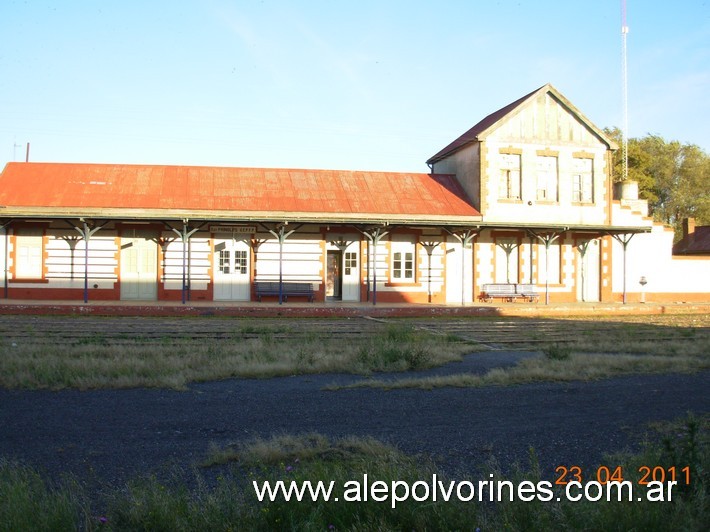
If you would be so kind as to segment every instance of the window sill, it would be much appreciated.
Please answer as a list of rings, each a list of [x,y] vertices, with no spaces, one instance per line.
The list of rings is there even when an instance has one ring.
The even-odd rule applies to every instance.
[[[596,205],[595,202],[576,202],[574,201],[570,203],[573,206],[583,206],[581,207],[588,206],[594,206]]]
[[[13,279],[8,279],[8,283],[12,284],[15,283],[21,283],[25,284],[29,283],[38,284],[48,284],[50,280],[46,279],[30,278],[22,279],[24,278],[11,278]]]
[[[523,202],[521,199],[505,198],[499,198],[498,201],[499,203],[512,204],[523,204]]]
[[[387,282],[385,283],[385,287],[420,287],[423,285],[419,282],[411,281],[413,282]]]

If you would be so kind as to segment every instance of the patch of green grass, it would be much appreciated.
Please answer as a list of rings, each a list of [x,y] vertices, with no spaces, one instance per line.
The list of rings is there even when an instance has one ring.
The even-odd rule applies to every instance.
[[[391,498],[376,502],[371,493],[366,502],[361,490],[351,490],[353,480],[364,484],[365,473],[370,487],[377,481],[392,487],[394,482],[431,483],[434,474],[443,486],[466,481],[478,487],[478,479],[509,481],[516,487],[522,482],[553,482],[556,478],[545,478],[532,449],[528,464],[503,469],[493,464],[483,465],[479,477],[452,478],[440,471],[430,460],[421,456],[410,456],[389,445],[370,438],[329,438],[320,434],[282,435],[242,443],[226,449],[213,449],[206,465],[222,464],[218,479],[209,485],[199,474],[190,488],[178,478],[167,483],[151,476],[139,478],[120,486],[106,487],[92,503],[76,481],[49,486],[35,471],[15,463],[0,460],[0,529],[7,530],[307,530],[554,530],[705,530],[710,518],[710,457],[708,442],[710,415],[663,424],[660,433],[652,433],[640,453],[626,453],[606,457],[602,464],[622,467],[623,479],[634,482],[634,496],[643,494],[639,482],[645,466],[656,466],[666,471],[688,467],[691,472],[690,482],[673,489],[672,502],[628,501],[567,501],[560,486],[554,487],[550,498],[526,500],[516,496],[497,503],[478,502],[478,493],[472,501],[461,502],[453,489],[450,500],[428,498],[398,502],[393,509]],[[264,482],[333,483],[330,502],[321,496],[314,500],[307,495],[300,501],[286,501],[282,491],[272,500],[259,501],[254,487],[263,488]],[[94,512],[92,505],[106,509]]]
[[[89,519],[83,494],[76,483],[66,483],[59,487],[51,487],[31,468],[0,458],[0,530],[14,531],[79,530],[81,523],[85,524]]]
[[[246,323],[237,329],[237,333],[244,335],[257,335],[261,336],[266,335],[282,334],[290,332],[292,330],[290,327],[283,325],[279,325],[251,323]]]
[[[628,501],[628,491],[621,500],[591,502],[583,499],[576,502],[566,501],[545,503],[538,501],[526,502],[519,500],[499,505],[495,520],[509,530],[628,530],[663,531],[671,529],[678,530],[706,530],[710,517],[710,499],[708,492],[710,485],[710,455],[707,436],[710,425],[710,416],[705,416],[700,420],[692,417],[676,421],[676,434],[660,436],[664,442],[660,443],[658,434],[638,453],[621,453],[605,458],[606,464],[618,465],[624,481],[630,481],[634,487],[633,498],[642,497],[642,501],[636,500]],[[678,472],[686,466],[692,472],[689,485],[678,475],[679,484],[672,489],[672,501],[648,501],[642,496],[644,488],[639,484],[649,467],[668,472],[674,466]],[[527,480],[537,484],[542,478],[533,452],[527,469],[516,468],[510,478],[515,482]],[[674,440],[670,447],[675,450],[694,448],[694,455],[675,453],[681,460],[672,460],[667,441],[669,436]],[[677,433],[679,427],[684,427],[679,437]],[[496,476],[503,475],[497,471]]]
[[[407,456],[396,448],[371,438],[348,437],[332,439],[316,433],[299,435],[280,435],[264,439],[257,438],[225,450],[213,449],[206,465],[232,463],[233,478],[246,477],[246,482],[221,480],[216,488],[208,490],[201,486],[192,496],[199,504],[192,503],[184,491],[169,488],[152,479],[140,484],[131,484],[127,497],[121,497],[111,506],[119,512],[109,512],[111,521],[131,529],[155,526],[153,507],[160,510],[160,523],[172,530],[210,528],[215,521],[211,513],[229,516],[220,526],[224,528],[238,524],[240,529],[265,530],[465,530],[479,522],[477,506],[457,501],[428,501],[424,504],[412,500],[400,502],[393,509],[390,502],[376,501],[370,496],[350,494],[351,501],[346,500],[345,493],[349,482],[356,480],[362,483],[365,475],[390,487],[394,481],[414,482],[431,480],[433,474],[439,473],[431,462],[420,457]],[[324,486],[333,485],[331,500],[312,500],[307,496],[301,501],[287,501],[282,494],[272,501],[258,502],[254,485],[261,489],[265,482],[301,483],[307,481],[314,485],[321,481]],[[222,510],[212,502],[221,500],[228,510]]]
[[[550,344],[544,347],[542,351],[547,358],[551,360],[566,360],[570,357],[572,350],[570,346],[565,344],[553,343],[555,344]]]

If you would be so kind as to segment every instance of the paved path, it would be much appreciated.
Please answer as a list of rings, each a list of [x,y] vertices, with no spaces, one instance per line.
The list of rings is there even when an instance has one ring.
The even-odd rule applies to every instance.
[[[202,461],[212,443],[222,446],[254,436],[315,431],[334,436],[369,435],[398,445],[403,451],[434,456],[448,472],[472,472],[484,461],[495,456],[504,468],[526,459],[529,447],[534,447],[548,476],[558,464],[591,466],[599,463],[604,453],[617,451],[638,442],[648,422],[682,417],[689,411],[710,412],[710,371],[694,375],[659,375],[633,376],[588,383],[540,384],[507,387],[437,389],[433,391],[353,389],[329,392],[322,387],[332,382],[353,382],[361,377],[342,375],[299,376],[261,380],[239,379],[193,385],[187,392],[149,389],[83,391],[0,391],[0,456],[19,458],[55,476],[68,471],[87,481],[119,482],[143,472],[158,471],[169,465],[188,466]]]

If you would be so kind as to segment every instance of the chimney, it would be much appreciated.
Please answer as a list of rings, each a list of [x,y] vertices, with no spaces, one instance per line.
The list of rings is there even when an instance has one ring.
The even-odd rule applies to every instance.
[[[683,235],[684,238],[691,234],[695,233],[695,218],[685,218],[682,223]]]

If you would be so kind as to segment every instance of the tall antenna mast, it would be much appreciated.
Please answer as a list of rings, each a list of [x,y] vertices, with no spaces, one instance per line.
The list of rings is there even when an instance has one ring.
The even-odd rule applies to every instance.
[[[623,103],[623,120],[622,143],[623,177],[624,182],[628,179],[628,88],[628,75],[627,52],[627,37],[629,30],[626,18],[626,0],[621,0],[622,20],[622,26],[621,30],[622,36],[622,81]]]

